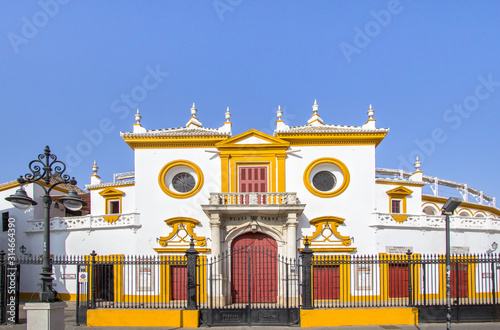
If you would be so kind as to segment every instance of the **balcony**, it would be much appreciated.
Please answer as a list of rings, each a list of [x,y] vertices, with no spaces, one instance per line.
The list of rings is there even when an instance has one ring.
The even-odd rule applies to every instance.
[[[400,222],[394,219],[393,214],[389,213],[376,213],[376,224],[371,227],[384,228],[401,228],[410,229],[445,230],[445,216],[417,215],[405,214],[407,217],[405,221]],[[451,216],[450,218],[451,230],[478,231],[493,231],[500,232],[500,219],[497,219],[489,217],[469,217]]]
[[[130,213],[126,214],[119,214],[117,219],[112,222],[106,220],[106,215],[95,216],[93,215],[89,215],[73,217],[55,217],[50,219],[50,230],[54,232],[61,231],[66,231],[85,230],[90,231],[95,230],[121,228],[129,228],[135,231],[141,227],[140,221],[140,217],[138,213]],[[36,220],[28,220],[28,228],[25,233],[34,233],[43,232],[43,227],[44,219]]]
[[[202,205],[202,208],[209,217],[211,213],[216,212],[223,215],[244,214],[250,214],[283,215],[291,212],[300,215],[305,207],[299,200],[295,192],[282,192],[274,193],[267,192],[263,193],[210,193],[209,201],[209,205]]]

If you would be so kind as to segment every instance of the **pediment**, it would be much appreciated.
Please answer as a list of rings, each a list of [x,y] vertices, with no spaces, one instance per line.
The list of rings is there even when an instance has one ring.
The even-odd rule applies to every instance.
[[[112,188],[108,188],[98,193],[104,197],[111,197],[122,196],[126,194],[122,191],[117,189]]]
[[[250,147],[261,147],[266,148],[273,147],[288,148],[290,143],[284,140],[277,138],[254,129],[245,132],[221,142],[217,143],[216,146],[218,149],[225,148],[237,147],[239,148],[247,146]]]
[[[400,196],[407,196],[412,194],[413,192],[413,191],[403,186],[400,186],[386,192],[388,194],[386,195],[393,196],[397,195]]]

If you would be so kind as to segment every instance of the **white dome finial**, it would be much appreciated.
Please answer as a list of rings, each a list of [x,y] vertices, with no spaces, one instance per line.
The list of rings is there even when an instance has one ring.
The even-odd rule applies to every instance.
[[[369,109],[367,113],[369,117],[369,119],[373,119],[374,111],[371,104],[370,105]]]
[[[140,125],[140,122],[142,118],[139,112],[139,109],[137,109],[137,111],[135,115],[135,119],[138,125],[139,123]]]
[[[196,118],[197,108],[196,110],[195,104],[193,101],[193,105],[191,109],[190,108],[192,116]]]
[[[92,172],[93,170],[94,175],[98,175],[97,174],[99,167],[97,165],[95,160],[94,159],[94,163],[92,167]]]
[[[278,120],[281,120],[283,113],[279,104],[278,108],[277,112],[276,112]]]
[[[317,113],[319,109],[319,107],[317,103],[317,101],[315,98],[314,105],[312,107],[314,114],[318,114]]]
[[[420,163],[419,158],[417,155],[416,160],[416,162],[414,164],[416,171],[420,171],[419,170],[421,166],[421,161]]]
[[[227,107],[227,109],[225,113],[225,116],[226,122],[230,122],[231,114],[229,110],[229,107]]]

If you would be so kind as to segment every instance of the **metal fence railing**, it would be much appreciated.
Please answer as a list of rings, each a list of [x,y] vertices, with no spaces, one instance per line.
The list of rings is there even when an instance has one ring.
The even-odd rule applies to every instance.
[[[404,255],[388,255],[382,254],[377,256],[319,255],[314,256],[312,262],[312,283],[313,307],[318,308],[359,307],[429,306],[446,304],[446,273],[444,256],[412,254]],[[499,280],[500,262],[499,255],[452,255],[451,260],[451,295],[454,305],[480,305],[497,304],[499,296]]]

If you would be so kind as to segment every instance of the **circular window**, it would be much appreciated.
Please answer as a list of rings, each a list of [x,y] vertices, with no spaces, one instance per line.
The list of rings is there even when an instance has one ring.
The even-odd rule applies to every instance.
[[[190,191],[195,187],[196,181],[195,183],[195,178],[190,174],[188,173],[182,172],[177,174],[173,177],[172,182],[173,188],[177,191],[181,193],[185,193]]]
[[[345,164],[334,158],[321,158],[314,161],[308,165],[304,173],[304,183],[309,192],[319,197],[328,198],[338,196],[346,190],[350,181],[350,174]]]
[[[160,187],[168,196],[175,198],[185,198],[192,197],[200,191],[203,185],[203,174],[200,168],[195,163],[185,160],[178,160],[166,164],[160,171],[158,179]]]
[[[313,176],[313,186],[317,189],[321,191],[329,191],[333,189],[336,184],[336,178],[334,174],[329,171],[320,171]]]

